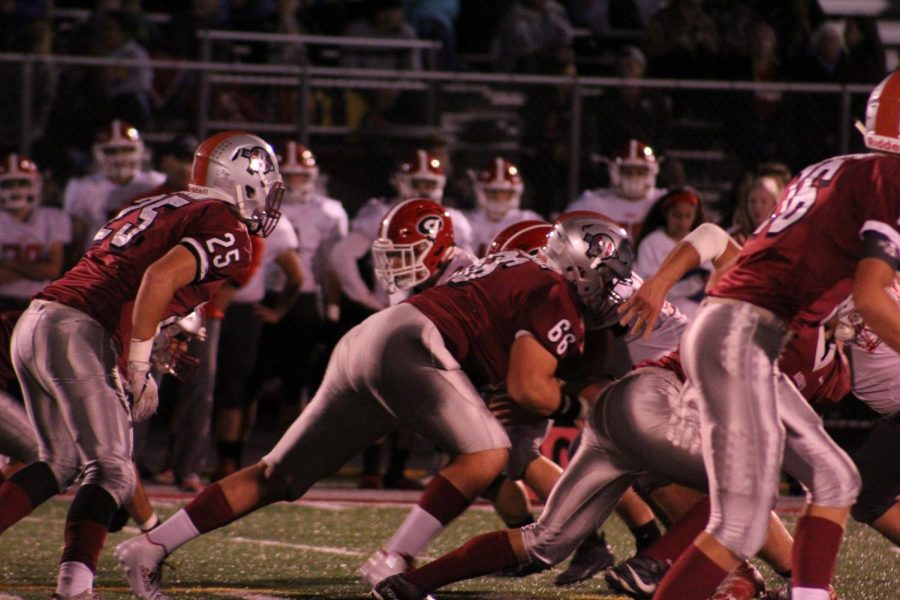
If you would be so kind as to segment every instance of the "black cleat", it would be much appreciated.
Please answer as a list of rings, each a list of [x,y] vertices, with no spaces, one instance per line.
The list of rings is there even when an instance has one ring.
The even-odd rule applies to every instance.
[[[664,561],[655,558],[644,556],[635,556],[614,567],[607,570],[605,574],[605,579],[610,588],[634,598],[641,599],[651,599],[659,584],[669,568],[669,564]]]
[[[403,578],[400,574],[395,574],[379,582],[371,592],[371,596],[377,600],[434,600],[433,597],[417,586]]]
[[[612,566],[616,563],[610,547],[606,542],[604,536],[591,535],[582,542],[575,551],[568,567],[555,578],[554,583],[557,586],[571,585],[591,578],[595,574]]]

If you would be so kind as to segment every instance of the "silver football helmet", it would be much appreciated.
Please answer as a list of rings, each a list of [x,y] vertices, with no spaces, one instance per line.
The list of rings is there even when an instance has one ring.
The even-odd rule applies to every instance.
[[[623,229],[599,214],[586,211],[578,211],[561,215],[547,237],[542,253],[548,265],[573,284],[582,303],[593,313],[603,310],[608,295],[619,281],[631,278],[634,253],[631,242]]]

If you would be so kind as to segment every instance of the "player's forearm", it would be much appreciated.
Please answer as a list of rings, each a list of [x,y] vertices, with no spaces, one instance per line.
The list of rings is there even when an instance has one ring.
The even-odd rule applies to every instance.
[[[159,323],[163,318],[176,290],[174,278],[164,273],[154,272],[152,268],[146,271],[136,298],[132,315],[132,329],[131,338],[139,340],[146,340],[154,337]]]
[[[560,383],[555,377],[540,377],[536,376],[518,385],[513,385],[509,390],[511,398],[524,408],[542,416],[549,416],[559,408],[561,400]]]

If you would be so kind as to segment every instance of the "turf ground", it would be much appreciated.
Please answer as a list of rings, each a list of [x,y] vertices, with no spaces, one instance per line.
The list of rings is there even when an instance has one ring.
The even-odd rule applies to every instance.
[[[368,590],[356,579],[355,571],[367,556],[386,540],[403,518],[416,495],[402,492],[382,492],[368,495],[346,488],[316,488],[309,495],[316,500],[272,506],[188,544],[169,559],[174,569],[164,571],[165,588],[174,598],[195,599],[219,598],[259,600],[278,598],[365,599]],[[57,563],[62,544],[62,526],[71,497],[61,497],[46,504],[0,537],[0,599],[46,599],[54,589]],[[872,530],[852,523],[843,546],[834,585],[844,600],[900,600],[900,554]],[[555,588],[551,583],[559,568],[524,579],[485,578],[450,586],[436,595],[440,598],[511,600],[617,598],[599,577],[570,588]],[[426,558],[433,558],[475,535],[501,526],[496,516],[484,506],[470,510],[429,547]],[[95,588],[105,600],[131,597],[111,555],[112,547],[137,531],[127,526],[124,532],[110,535],[103,553]],[[625,527],[614,516],[607,527],[607,535],[618,558],[625,558],[632,552],[633,542]],[[168,516],[184,503],[185,498],[158,489],[153,501],[161,515]],[[792,527],[796,517],[796,501],[782,504],[784,518]],[[763,569],[772,585],[779,579]]]

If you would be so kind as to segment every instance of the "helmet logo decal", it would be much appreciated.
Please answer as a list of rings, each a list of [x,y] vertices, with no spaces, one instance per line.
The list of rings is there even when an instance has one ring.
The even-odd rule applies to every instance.
[[[586,232],[583,238],[588,244],[588,248],[586,253],[587,257],[605,259],[614,255],[616,251],[616,245],[612,238],[604,233],[593,234]]]
[[[275,167],[270,158],[268,151],[264,147],[256,146],[252,148],[241,148],[232,158],[233,161],[240,157],[246,158],[248,161],[247,172],[251,174],[257,174],[264,175],[274,171]]]
[[[424,236],[434,240],[438,233],[443,227],[443,221],[439,216],[433,215],[429,215],[419,220],[416,226],[418,232]]]

